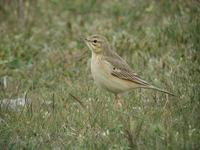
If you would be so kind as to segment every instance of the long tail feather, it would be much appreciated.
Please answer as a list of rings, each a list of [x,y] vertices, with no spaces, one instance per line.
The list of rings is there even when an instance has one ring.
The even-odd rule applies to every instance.
[[[176,96],[176,95],[170,92],[164,90],[151,85],[149,86],[141,87],[147,89],[151,89],[155,90],[168,94],[172,96]]]

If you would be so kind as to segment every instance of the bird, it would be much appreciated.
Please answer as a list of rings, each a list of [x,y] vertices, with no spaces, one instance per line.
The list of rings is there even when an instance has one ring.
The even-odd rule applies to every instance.
[[[85,38],[85,42],[86,44],[92,52],[91,65],[91,72],[94,80],[97,85],[98,86],[110,92],[114,93],[115,97],[115,101],[114,102],[117,107],[119,107],[122,105],[121,102],[120,97],[119,95],[124,92],[129,91],[136,88],[141,88],[157,90],[158,91],[174,96],[174,94],[159,88],[151,84],[144,80],[136,73],[133,70],[124,59],[117,54],[111,47],[108,40],[103,36],[101,35],[96,34]]]

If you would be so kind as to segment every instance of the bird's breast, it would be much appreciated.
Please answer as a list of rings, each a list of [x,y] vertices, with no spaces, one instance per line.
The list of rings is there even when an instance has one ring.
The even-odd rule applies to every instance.
[[[101,87],[110,91],[114,93],[118,93],[131,89],[131,87],[130,83],[124,80],[118,78],[112,75],[111,76],[112,68],[112,67],[102,59],[102,56],[99,56],[95,54],[92,54],[91,65],[91,69],[92,75],[96,84]]]
[[[103,83],[108,80],[108,79],[110,75],[108,68],[106,67],[102,60],[102,56],[98,56],[94,54],[92,56],[91,65],[91,69],[92,75],[95,81],[95,83],[96,81],[98,85],[102,85],[100,84]]]

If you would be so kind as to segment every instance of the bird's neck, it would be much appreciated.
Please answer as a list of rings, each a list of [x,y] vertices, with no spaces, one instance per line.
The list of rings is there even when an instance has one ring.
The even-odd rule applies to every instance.
[[[102,53],[98,53],[92,52],[92,59],[98,59],[103,57]]]

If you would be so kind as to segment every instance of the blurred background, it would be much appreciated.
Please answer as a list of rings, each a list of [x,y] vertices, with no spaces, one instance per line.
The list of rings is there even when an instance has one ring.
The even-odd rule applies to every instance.
[[[179,149],[200,149],[200,143],[200,91],[200,2],[196,0],[185,1],[181,0],[126,0],[122,1],[118,0],[109,1],[101,0],[90,0],[86,1],[76,0],[71,1],[61,0],[0,0],[0,146],[4,149]],[[90,71],[90,59],[91,53],[84,43],[83,38],[92,34],[101,34],[107,37],[110,43],[115,49],[130,65],[134,70],[146,80],[159,87],[175,93],[178,97],[171,97],[157,92],[137,89],[122,96],[123,104],[123,109],[116,111],[113,107],[113,95],[96,87],[93,82]]]

